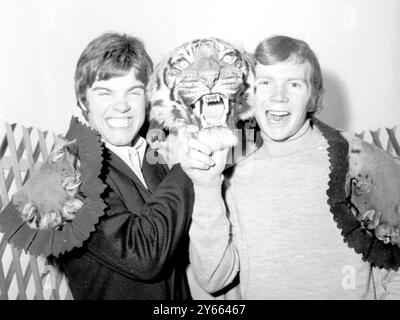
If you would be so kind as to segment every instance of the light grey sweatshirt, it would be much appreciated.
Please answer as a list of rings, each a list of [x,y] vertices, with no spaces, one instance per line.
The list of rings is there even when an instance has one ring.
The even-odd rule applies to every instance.
[[[312,129],[307,122],[298,133],[289,140],[284,142],[265,141],[262,147],[243,161],[236,165],[233,176],[227,183],[226,201],[227,211],[221,195],[221,185],[195,185],[195,202],[190,233],[190,255],[192,272],[200,285],[209,292],[214,292],[228,285],[240,270],[240,286],[237,291],[240,295],[230,295],[229,298],[257,299],[329,299],[400,298],[400,282],[398,273],[372,268],[352,249],[347,246],[334,220],[327,202],[328,176],[330,172],[327,151],[327,142],[317,128]]]

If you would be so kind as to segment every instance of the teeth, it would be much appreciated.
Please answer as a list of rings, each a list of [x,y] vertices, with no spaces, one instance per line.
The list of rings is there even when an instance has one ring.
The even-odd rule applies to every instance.
[[[129,126],[130,120],[129,118],[109,118],[108,120],[107,118],[107,123],[112,127],[120,128]]]
[[[194,113],[199,117],[201,116],[201,102],[202,104],[201,100],[199,100],[196,102],[195,103]]]
[[[275,116],[285,116],[289,114],[288,112],[284,111],[267,111],[267,113],[272,115]]]
[[[211,95],[203,97],[203,102],[201,110],[201,115],[203,126],[205,127],[225,125],[226,123],[226,116],[229,109],[228,99],[222,99],[222,96],[218,94],[214,95]]]
[[[209,94],[204,96],[196,102],[194,104],[193,113],[200,117],[203,127],[210,127],[217,126],[226,125],[226,117],[229,110],[229,99],[219,94]]]
[[[225,97],[222,98],[225,110],[228,111],[229,109],[229,99]]]
[[[285,117],[289,115],[289,113],[285,111],[267,111],[266,113],[267,119],[273,123],[281,123],[285,118]]]
[[[212,95],[208,95],[203,97],[203,101],[207,103],[207,104],[212,103],[216,103],[220,102],[221,98],[222,97],[218,94],[214,94]]]

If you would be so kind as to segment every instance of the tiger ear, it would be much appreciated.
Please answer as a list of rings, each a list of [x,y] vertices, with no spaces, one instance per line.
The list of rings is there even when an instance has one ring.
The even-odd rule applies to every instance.
[[[242,52],[244,59],[248,65],[249,69],[251,69],[253,72],[254,74],[255,59],[254,54],[250,53],[246,51],[244,51]]]
[[[242,51],[243,60],[244,60],[247,66],[248,72],[246,79],[246,83],[247,87],[241,96],[239,110],[239,119],[246,120],[254,117],[255,113],[255,70],[254,72],[255,60],[254,55],[246,51]]]
[[[154,70],[150,76],[149,80],[146,86],[146,94],[148,102],[150,103],[155,99],[159,99],[154,97],[157,92],[164,86],[162,76],[163,78],[163,73],[164,67],[167,63],[167,57],[164,57],[160,62],[156,64]]]

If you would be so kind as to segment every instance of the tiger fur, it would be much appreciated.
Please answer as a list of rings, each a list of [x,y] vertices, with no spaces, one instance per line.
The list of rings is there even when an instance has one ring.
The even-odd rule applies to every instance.
[[[244,120],[253,116],[252,104],[254,75],[251,56],[223,40],[215,38],[208,38],[190,41],[178,47],[167,57],[157,65],[154,72],[149,81],[147,91],[150,103],[149,117],[151,129],[166,129],[170,132],[176,132],[181,128],[192,124],[199,128],[199,139],[206,143],[214,150],[226,147],[232,147],[237,143],[237,139],[233,131],[238,120]],[[149,143],[152,144],[154,136],[150,136]]]

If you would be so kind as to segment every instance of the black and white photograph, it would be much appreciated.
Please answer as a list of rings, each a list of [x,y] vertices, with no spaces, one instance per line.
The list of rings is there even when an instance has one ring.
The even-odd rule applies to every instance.
[[[400,0],[166,0],[56,0],[0,0],[0,300],[151,300],[146,313],[153,319],[174,318],[249,317],[251,301],[346,300],[400,300]]]

